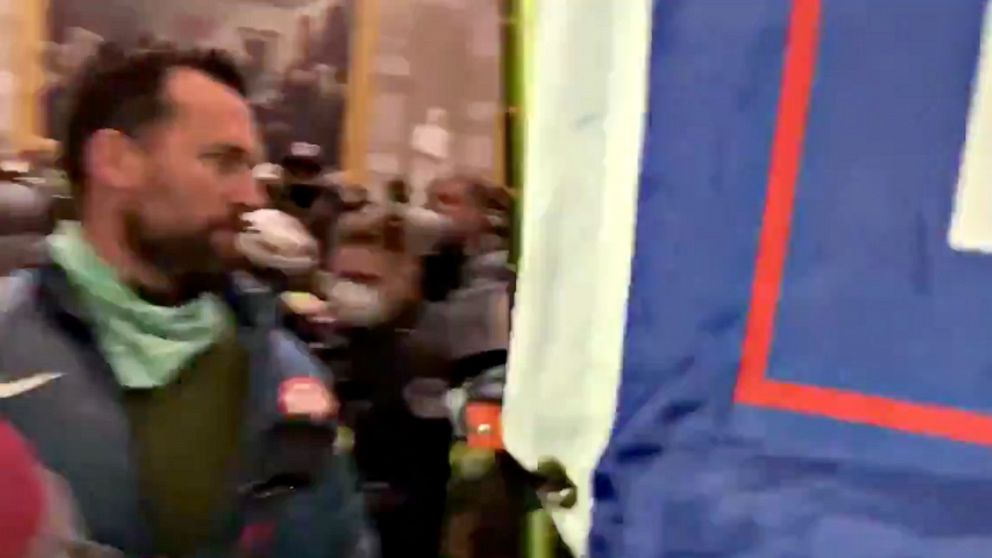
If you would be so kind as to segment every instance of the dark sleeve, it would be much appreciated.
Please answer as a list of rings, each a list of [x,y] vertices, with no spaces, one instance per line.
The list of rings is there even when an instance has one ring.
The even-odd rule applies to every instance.
[[[319,471],[310,486],[294,494],[279,513],[279,524],[276,545],[279,557],[308,558],[376,558],[379,554],[379,545],[369,522],[351,455],[328,448],[316,469]],[[277,362],[301,370],[317,368],[326,381],[331,382],[335,371],[329,370],[307,351],[305,345],[283,329],[280,337],[289,344]]]
[[[362,494],[358,488],[357,476],[350,455],[336,454],[329,461],[320,480],[309,490],[294,497],[283,516],[276,548],[280,551],[280,556],[292,556],[298,558],[377,558],[379,554],[379,544],[368,518]]]
[[[329,548],[328,558],[344,557],[351,558],[375,558],[379,556],[379,542],[367,516],[363,493],[359,490],[357,475],[351,457],[345,454],[337,454],[334,459],[332,476],[340,491],[340,497],[332,500],[339,502],[336,516],[331,519],[331,530],[341,530],[339,540]]]

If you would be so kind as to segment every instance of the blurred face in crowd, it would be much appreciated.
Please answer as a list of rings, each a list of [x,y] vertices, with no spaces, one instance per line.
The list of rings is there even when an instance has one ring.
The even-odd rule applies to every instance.
[[[394,318],[401,310],[415,298],[414,275],[417,270],[412,259],[403,254],[388,250],[377,243],[346,241],[339,243],[331,257],[331,268],[336,280],[328,295],[330,305],[337,319],[351,326],[360,327],[372,327],[383,324]]]
[[[470,242],[476,240],[484,228],[485,218],[484,214],[476,200],[471,196],[471,185],[464,179],[447,179],[435,182],[430,188],[428,204],[429,208],[451,219],[456,234],[462,242]]]
[[[172,70],[164,85],[164,94],[171,108],[170,114],[152,124],[139,139],[120,138],[121,134],[111,131],[99,132],[90,143],[91,174],[99,181],[116,183],[116,191],[123,192],[122,209],[127,236],[136,252],[158,269],[179,274],[215,274],[225,271],[240,260],[235,247],[236,236],[240,230],[242,213],[264,206],[266,199],[264,191],[253,179],[252,170],[260,151],[253,117],[245,100],[234,90],[195,70],[179,68]]]

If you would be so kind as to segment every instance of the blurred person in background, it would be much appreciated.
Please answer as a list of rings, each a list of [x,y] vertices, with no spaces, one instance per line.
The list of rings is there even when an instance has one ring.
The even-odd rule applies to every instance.
[[[349,27],[352,16],[354,0],[345,0],[345,1],[328,5],[325,12],[323,26],[315,48],[315,56],[324,63],[339,69],[339,83],[347,82],[346,69],[350,62]]]
[[[448,365],[445,330],[437,312],[420,297],[419,256],[408,245],[402,216],[387,208],[369,207],[342,216],[330,268],[334,276],[327,288],[328,302],[340,347],[328,357],[336,374],[346,422],[353,427],[355,438],[354,455],[366,489],[367,502],[379,533],[384,557],[437,557],[441,540],[447,484],[450,473],[449,457],[452,429],[444,407],[440,403],[447,386]],[[434,393],[410,394],[411,388],[419,385]]]
[[[344,128],[346,93],[346,85],[339,81],[340,73],[333,67],[323,64],[317,64],[315,68],[317,79],[317,86],[314,92],[315,98],[312,103],[312,112],[311,117],[315,127],[313,140],[319,144],[326,158],[326,165],[335,168],[340,167],[341,138]]]
[[[0,298],[9,280],[6,276],[20,268],[35,267],[42,264],[46,259],[45,237],[53,228],[50,199],[41,191],[22,184],[0,180]]]
[[[509,270],[507,250],[512,199],[505,189],[472,176],[450,176],[433,181],[428,191],[428,209],[450,220],[451,232],[447,240],[434,255],[430,256],[425,263],[424,286],[425,296],[433,300],[444,300],[450,292],[480,280],[512,281],[512,274]]]
[[[453,285],[438,301],[423,298],[424,269],[442,246],[459,246],[463,238],[453,217],[403,203],[400,183],[391,186],[393,202],[385,207],[373,206],[341,216],[330,266],[332,276],[327,292],[329,311],[336,324],[337,349],[328,353],[337,376],[346,419],[355,432],[355,455],[386,556],[437,556],[451,471],[449,456],[452,440],[452,415],[460,414],[449,407],[448,390],[490,373],[505,363],[508,340],[509,284],[496,280]],[[491,529],[492,521],[480,520],[478,534],[497,552],[516,545],[519,538],[494,547],[492,541],[508,534],[517,538],[519,532],[502,527],[516,523],[519,517],[511,514]],[[505,502],[502,483],[481,496],[485,502]],[[491,510],[499,515],[506,507]]]
[[[425,258],[425,291],[430,292],[444,316],[448,333],[449,382],[453,388],[449,402],[452,415],[464,436],[473,426],[464,423],[466,406],[477,402],[500,404],[508,350],[514,275],[508,264],[508,250],[513,197],[506,189],[472,176],[451,176],[434,181],[429,189],[428,208],[450,221],[450,232],[438,252]],[[451,485],[452,506],[447,545],[453,558],[504,558],[518,555],[525,505],[521,470],[509,455],[497,450],[489,468],[456,476]],[[459,459],[459,469],[463,473],[474,467],[465,467]]]
[[[334,225],[340,212],[342,204],[338,185],[333,182],[327,172],[327,165],[323,157],[324,151],[319,145],[303,142],[293,142],[289,151],[281,160],[281,193],[277,201],[279,208],[300,220],[319,241],[324,252],[329,248],[329,238],[333,235]]]
[[[435,180],[429,187],[427,208],[449,217],[453,221],[456,241],[468,257],[485,254],[505,252],[505,241],[509,231],[509,215],[512,203],[512,197],[508,190],[479,178],[465,175],[458,175]]]
[[[376,547],[364,528],[362,506],[344,457],[333,452],[335,402],[327,387],[328,374],[287,332],[273,328],[275,303],[269,291],[236,272],[244,264],[236,246],[246,213],[265,206],[267,197],[251,176],[260,151],[256,127],[244,96],[244,85],[232,63],[217,53],[158,51],[133,56],[108,68],[97,64],[83,72],[69,116],[63,159],[81,222],[61,224],[48,243],[51,262],[38,270],[19,274],[0,304],[0,383],[12,393],[0,400],[0,413],[30,442],[42,464],[66,480],[77,498],[81,515],[94,541],[135,556],[258,555],[289,558],[370,555]]]

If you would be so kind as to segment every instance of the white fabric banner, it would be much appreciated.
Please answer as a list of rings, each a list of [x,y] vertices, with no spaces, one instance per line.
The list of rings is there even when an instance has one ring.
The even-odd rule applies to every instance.
[[[537,2],[530,31],[533,40],[532,59],[527,61],[526,141],[521,260],[511,346],[509,376],[503,417],[505,440],[509,451],[530,470],[547,458],[562,462],[571,480],[578,486],[578,504],[569,510],[550,510],[561,534],[578,557],[585,555],[591,508],[591,476],[611,431],[620,366],[633,240],[643,121],[646,106],[651,0],[549,0]]]

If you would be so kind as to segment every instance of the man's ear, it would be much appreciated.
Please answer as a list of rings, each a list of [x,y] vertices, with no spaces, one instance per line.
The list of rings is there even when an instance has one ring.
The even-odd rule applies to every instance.
[[[117,190],[130,190],[135,188],[141,183],[143,176],[143,159],[139,147],[134,139],[117,130],[103,129],[94,133],[87,142],[84,151],[84,155],[88,176],[91,182]]]

